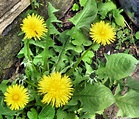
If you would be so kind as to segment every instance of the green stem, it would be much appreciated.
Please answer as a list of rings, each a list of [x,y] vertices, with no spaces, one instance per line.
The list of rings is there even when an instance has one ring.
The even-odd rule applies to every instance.
[[[36,87],[37,89],[38,86],[27,80],[25,80],[26,83],[33,87]]]
[[[69,40],[68,38],[66,42],[65,40],[65,42],[62,49],[61,48],[61,52],[60,52],[56,62],[54,67],[53,70],[53,71],[57,70],[56,71],[58,70],[59,63],[61,59],[63,53],[68,41],[69,41],[70,37]]]
[[[43,61],[44,63],[43,68],[43,72],[44,72],[48,69],[47,64],[47,56],[45,52],[43,59],[44,57]],[[46,52],[46,49],[43,51]]]
[[[67,73],[68,76],[70,76],[73,72],[75,69],[79,64],[83,58],[88,52],[89,51],[91,50],[94,45],[93,43],[81,56],[75,64]]]
[[[48,56],[47,52],[48,50],[48,46],[46,45],[48,45],[46,41],[44,52],[43,61],[44,62],[43,69],[43,73],[46,71],[48,71],[47,61],[48,59],[47,54]],[[49,37],[45,38],[48,40],[49,40]]]
[[[69,37],[65,42],[62,49],[61,48],[61,52],[60,52],[56,62],[54,66],[52,71],[56,71],[54,70],[58,71],[59,62],[60,62],[62,56],[66,46],[67,46],[68,41],[70,40],[72,35],[73,35],[76,30],[76,26],[73,31],[71,33]]]
[[[29,59],[29,61],[32,61],[30,54],[29,41],[29,39],[26,39],[25,43],[26,47],[26,48],[25,52],[26,50],[25,57],[27,59]]]
[[[30,53],[29,40],[30,39],[26,39],[25,44],[25,49],[26,47],[25,52],[25,58],[28,60],[26,61],[32,63],[27,66],[26,67],[26,74],[29,79],[30,76],[32,80],[36,78],[34,77],[36,77],[38,73],[35,66],[34,65],[32,61],[32,59]],[[28,73],[29,72],[31,73]]]

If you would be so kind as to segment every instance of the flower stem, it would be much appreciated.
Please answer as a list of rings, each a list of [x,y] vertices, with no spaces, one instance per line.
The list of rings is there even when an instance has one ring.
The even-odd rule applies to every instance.
[[[48,50],[48,46],[46,45],[48,45],[46,41],[44,52],[43,59],[44,66],[43,64],[43,73],[46,71],[48,71],[47,61],[48,59],[47,55],[49,54],[47,54]],[[51,38],[47,37],[46,39],[49,40]]]
[[[37,85],[36,85],[31,82],[27,80],[25,80],[26,83],[33,87],[36,87],[37,89]]]
[[[75,69],[79,64],[83,58],[88,52],[89,51],[91,50],[94,45],[93,43],[81,56],[75,64],[66,74],[69,76],[72,74]]]
[[[56,71],[54,70],[58,71],[59,69],[59,64],[61,60],[61,58],[63,54],[63,52],[64,52],[68,42],[70,38],[70,36],[64,43],[62,48],[57,59],[56,63],[55,64],[52,72]]]
[[[72,31],[67,39],[68,40],[65,40],[64,44],[63,42],[63,47],[62,47],[60,52],[59,53],[58,58],[57,56],[57,60],[54,66],[53,67],[52,73],[53,72],[56,70],[57,72],[59,70],[59,66],[63,55],[65,51],[66,47],[69,42],[70,39],[71,41],[71,37],[74,33],[76,29],[75,27],[73,30],[74,31]]]
[[[32,61],[32,59],[30,53],[29,40],[30,39],[27,39],[24,41],[25,45],[25,54],[24,52],[25,57],[27,60],[26,66],[26,70],[25,71],[28,78],[32,77],[31,78],[32,80],[36,78],[34,77],[36,77],[38,73],[35,66],[34,65]]]
[[[29,40],[27,39],[26,38],[25,45],[26,47],[25,52],[26,50],[25,54],[25,58],[28,59],[30,60],[28,61],[32,61],[30,54],[29,44]]]
[[[47,71],[48,67],[47,66],[47,57],[45,52],[43,59],[44,57],[43,61],[44,63],[43,68],[43,72]],[[44,53],[46,50],[45,48]]]

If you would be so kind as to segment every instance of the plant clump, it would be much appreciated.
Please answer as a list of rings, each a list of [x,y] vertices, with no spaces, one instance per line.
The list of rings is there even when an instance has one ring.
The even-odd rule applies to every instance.
[[[18,37],[23,37],[22,44],[22,48],[17,55],[18,58],[22,60],[21,64],[25,71],[12,81],[8,80],[3,80],[0,85],[1,94],[0,101],[1,101],[0,108],[0,118],[14,118],[19,119],[24,118],[33,119],[43,119],[47,118],[54,119],[94,119],[97,114],[105,115],[104,109],[105,110],[112,105],[116,105],[119,109],[118,113],[114,116],[128,117],[133,118],[139,117],[139,81],[133,77],[139,63],[139,60],[129,52],[119,52],[115,53],[110,51],[106,52],[101,52],[104,57],[99,58],[97,54],[98,51],[109,46],[113,46],[114,50],[123,47],[122,45],[125,41],[132,45],[136,46],[136,41],[138,38],[138,31],[135,37],[129,32],[129,28],[125,25],[125,20],[116,4],[113,0],[79,0],[79,2],[73,5],[69,12],[76,13],[67,20],[72,24],[70,29],[63,29],[63,21],[58,19],[55,14],[58,10],[48,1],[48,18],[41,16],[34,10],[27,12],[27,16],[23,20],[21,26],[21,32]],[[132,39],[125,39],[125,34],[133,36]],[[127,90],[123,93],[126,86],[130,90]]]

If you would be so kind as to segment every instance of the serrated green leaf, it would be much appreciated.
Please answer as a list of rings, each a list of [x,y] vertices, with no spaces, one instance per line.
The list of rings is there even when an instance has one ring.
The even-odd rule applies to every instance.
[[[61,23],[61,21],[57,19],[57,17],[53,14],[58,11],[58,10],[54,8],[50,2],[48,2],[48,15],[49,17],[46,22],[48,29],[48,34],[59,34],[59,32],[52,23]]]
[[[84,76],[81,75],[82,68],[78,68],[76,72],[74,72],[75,77],[76,76],[73,82],[74,85],[77,85],[81,82],[85,80],[86,80]]]
[[[0,90],[4,93],[5,92],[7,88],[7,83],[10,81],[8,80],[3,80],[0,84]]]
[[[82,59],[85,64],[86,74],[91,74],[93,70],[91,66],[92,60],[92,59],[94,56],[94,55],[93,51],[88,51]]]
[[[90,64],[86,63],[85,62],[86,74],[89,75],[93,72],[93,70]]]
[[[66,30],[60,34],[58,38],[58,42],[59,40],[62,44],[63,45],[70,39],[70,35],[66,32],[72,31],[70,30]]]
[[[116,100],[116,102],[117,106],[120,108],[119,112],[120,110],[119,116],[134,118],[135,118],[139,117],[139,93],[138,93],[133,90],[131,90],[124,95],[125,96],[117,95],[115,96]]]
[[[39,114],[39,119],[53,119],[55,114],[55,109],[52,107],[48,105],[46,105],[41,111]]]
[[[34,41],[36,40],[30,40],[30,44],[32,44],[37,47],[44,49],[45,48],[46,40],[45,41],[43,40],[39,41],[39,40]],[[49,43],[49,42],[48,41],[48,43]]]
[[[97,14],[97,10],[96,1],[94,0],[88,0],[85,5],[83,10],[78,14],[73,17],[74,18],[69,19],[75,26],[77,29],[78,29],[85,26],[89,26],[91,23],[95,18]]]
[[[55,22],[59,22],[59,19],[58,21],[56,17],[53,13],[60,11],[53,7],[53,6],[49,1],[48,4],[48,14],[50,18],[55,18],[51,21]]]
[[[24,46],[19,52],[17,55],[18,58],[22,58],[26,56],[27,58],[27,46],[25,44]],[[29,52],[32,57],[33,55],[33,54],[30,48],[29,51]]]
[[[44,58],[43,60],[45,54],[46,55],[47,54],[46,58],[48,58],[53,57],[51,56],[55,54],[52,54],[49,48],[52,47],[54,47],[54,43],[53,39],[49,38],[45,41],[40,42],[42,43],[32,43],[36,45],[36,46],[42,47],[40,48],[44,48],[43,51],[38,53],[38,55],[34,56],[33,63],[36,64],[39,62],[41,62],[42,66],[44,63]],[[47,45],[46,46],[46,44],[47,44]],[[40,46],[40,45],[41,45],[42,46]]]
[[[103,11],[104,12],[105,10],[106,14],[110,11],[114,9],[116,9],[116,5],[112,2],[110,1],[105,3],[101,2],[98,4],[98,9],[99,11]]]
[[[69,40],[70,40],[70,36],[68,34],[67,36],[67,31],[65,31],[63,32],[59,35],[58,40],[59,41],[63,44],[59,46],[57,46],[54,48],[55,50],[56,51],[60,54],[56,57],[55,57],[54,61],[55,59],[55,65],[52,67],[54,67],[56,71],[60,71],[63,70],[64,66],[65,68],[65,62],[62,61],[68,61],[72,60],[73,63],[72,57],[73,59],[74,55],[75,52],[72,52],[72,54],[67,51],[72,49],[73,51],[73,47],[74,48],[76,47],[72,45]]]
[[[84,49],[84,47],[76,46],[74,50],[78,53],[81,53]]]
[[[78,98],[81,102],[84,112],[85,111],[89,113],[94,114],[98,111],[102,111],[115,102],[114,96],[113,95],[109,88],[108,88],[105,86],[101,84],[97,84],[91,85],[92,84],[87,84],[85,88],[80,92],[78,96],[79,96]]]
[[[94,56],[94,55],[93,51],[88,51],[85,56],[84,56],[82,60],[85,62],[89,63],[90,65],[92,63],[92,59]]]
[[[34,57],[33,62],[36,66],[37,64],[38,63],[40,62],[43,66],[44,65],[43,58],[44,51],[38,55]]]
[[[44,59],[43,59],[45,54],[47,53],[47,58],[46,56],[47,59],[53,56],[55,54],[52,54],[49,50],[45,51],[47,50],[43,51],[34,57],[33,62],[36,66],[38,63],[42,63],[40,64],[44,65]]]
[[[78,45],[79,47],[80,45],[88,46],[91,45],[93,43],[83,34],[83,32],[79,29],[76,30],[75,27],[74,28],[72,28],[72,31],[73,31],[72,38],[73,39],[72,42],[74,45]],[[74,31],[75,30],[75,31]],[[69,34],[70,35],[70,34]]]
[[[93,48],[92,46],[93,51],[97,51],[99,49],[100,45],[101,44],[94,43]]]
[[[33,108],[31,108],[31,110],[27,112],[27,115],[29,119],[38,119],[38,115],[37,111]]]

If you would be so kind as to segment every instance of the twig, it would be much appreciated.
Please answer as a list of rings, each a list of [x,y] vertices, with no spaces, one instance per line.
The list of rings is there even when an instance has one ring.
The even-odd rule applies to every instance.
[[[133,44],[137,54],[137,56],[139,56],[139,52],[135,43],[135,41],[133,35],[133,31],[129,24],[128,24],[126,20],[124,20],[125,23],[130,30],[131,31],[131,35],[133,42]]]

